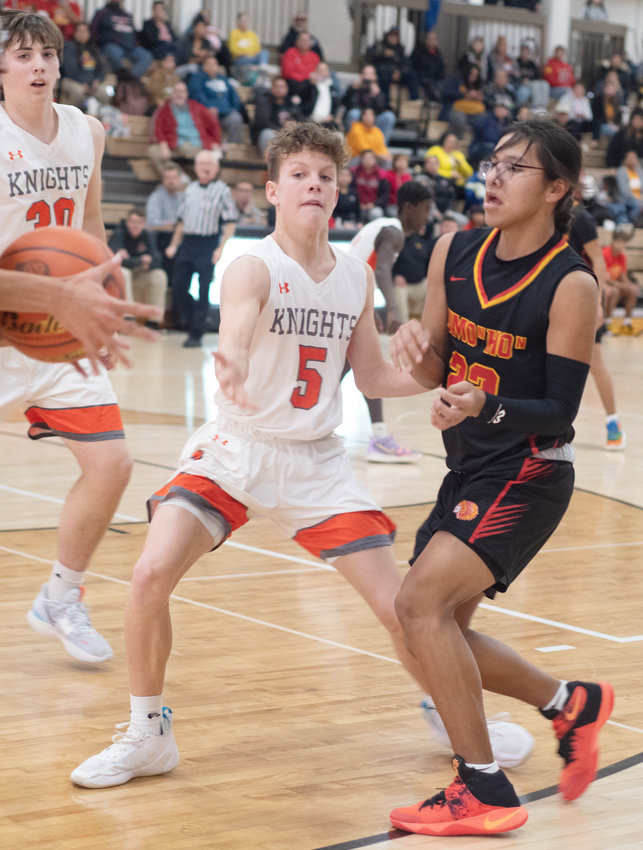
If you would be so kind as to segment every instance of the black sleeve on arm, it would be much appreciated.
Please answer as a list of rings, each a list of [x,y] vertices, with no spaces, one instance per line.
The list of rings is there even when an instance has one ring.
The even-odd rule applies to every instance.
[[[568,430],[577,414],[589,369],[589,365],[572,359],[547,353],[545,360],[546,377],[545,394],[543,398],[535,399],[517,399],[487,394],[486,400],[477,420],[486,423],[491,427],[500,427],[529,434],[537,434],[545,436],[556,436]]]

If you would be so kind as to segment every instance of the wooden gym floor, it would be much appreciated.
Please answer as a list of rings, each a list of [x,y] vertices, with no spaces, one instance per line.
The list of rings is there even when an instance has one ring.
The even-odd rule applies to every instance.
[[[629,440],[625,453],[604,452],[604,416],[591,378],[577,422],[577,491],[561,528],[509,592],[480,608],[476,623],[559,677],[611,680],[616,690],[616,709],[603,734],[599,778],[580,800],[567,805],[554,793],[559,764],[550,727],[532,708],[491,694],[486,699],[487,715],[505,711],[532,731],[537,743],[529,760],[509,773],[519,793],[526,797],[530,820],[519,832],[493,839],[420,837],[389,830],[389,809],[430,796],[452,779],[448,753],[432,740],[418,704],[420,696],[395,660],[387,636],[355,593],[334,573],[261,521],[251,522],[217,553],[203,558],[180,584],[172,605],[175,637],[166,686],[166,701],[173,709],[181,762],[173,773],[102,791],[73,787],[68,776],[74,766],[109,743],[114,723],[127,720],[128,692],[122,625],[128,579],[145,537],[144,501],[172,472],[182,444],[193,428],[212,414],[213,372],[210,351],[181,349],[182,334],[165,333],[160,345],[134,345],[135,369],[114,373],[135,465],[132,481],[92,565],[86,588],[94,623],[113,645],[115,660],[96,668],[73,661],[59,643],[32,632],[24,618],[54,556],[59,505],[76,475],[72,457],[56,439],[29,443],[20,416],[0,425],[1,668],[2,672],[0,847],[8,848],[215,848],[219,850],[345,850],[352,848],[470,848],[493,844],[532,850],[557,850],[573,842],[587,850],[643,847],[640,790],[643,783],[642,578],[643,532],[643,338],[607,338],[603,344]],[[344,383],[345,421],[341,429],[360,477],[399,525],[395,551],[403,570],[415,530],[428,512],[444,471],[441,440],[428,424],[429,396],[385,401],[386,422],[401,442],[423,450],[421,463],[410,466],[368,465],[363,458],[369,432],[367,411],[349,376]]]

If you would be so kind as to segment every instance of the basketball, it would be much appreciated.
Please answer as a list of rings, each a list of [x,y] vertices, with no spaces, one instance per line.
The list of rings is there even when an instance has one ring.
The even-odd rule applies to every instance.
[[[0,268],[55,277],[67,277],[104,262],[111,257],[112,253],[105,243],[87,232],[66,226],[54,226],[35,229],[15,240],[0,256]],[[49,362],[73,362],[84,356],[84,350],[80,341],[67,332],[53,316],[39,313],[2,311],[0,315],[0,336],[21,352],[36,359]],[[109,294],[118,298],[125,298],[125,285],[123,277],[119,269],[102,283]]]

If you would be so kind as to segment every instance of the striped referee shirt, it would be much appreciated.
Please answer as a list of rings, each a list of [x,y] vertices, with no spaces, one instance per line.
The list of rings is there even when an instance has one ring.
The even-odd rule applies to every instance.
[[[236,221],[238,217],[236,206],[229,188],[224,182],[215,179],[204,186],[197,181],[191,182],[186,188],[179,212],[179,220],[184,224],[184,234],[188,235],[211,236],[220,233],[221,223]]]

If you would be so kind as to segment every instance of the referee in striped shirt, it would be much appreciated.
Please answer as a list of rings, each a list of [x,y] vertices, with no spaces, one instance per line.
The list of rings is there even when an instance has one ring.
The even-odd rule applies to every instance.
[[[187,186],[179,212],[178,222],[165,253],[171,259],[176,255],[172,285],[173,308],[179,327],[185,326],[188,335],[183,347],[200,347],[209,310],[209,289],[213,278],[214,266],[219,259],[226,241],[234,235],[237,212],[229,187],[217,178],[219,167],[218,153],[202,149],[195,158],[195,171],[198,178]],[[189,293],[193,273],[199,274],[199,298],[196,302]]]

